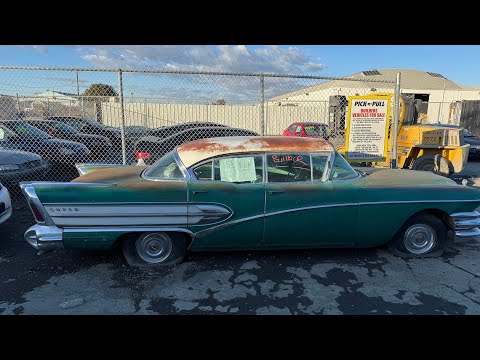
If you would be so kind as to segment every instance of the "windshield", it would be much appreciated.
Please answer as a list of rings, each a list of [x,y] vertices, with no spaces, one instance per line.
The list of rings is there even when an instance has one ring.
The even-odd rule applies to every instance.
[[[165,180],[179,180],[185,178],[177,163],[175,159],[172,151],[155,161],[156,162],[144,171],[144,176],[149,178]]]
[[[51,138],[47,133],[37,128],[26,123],[10,123],[9,126],[17,135],[25,136],[29,137],[33,137],[42,139],[46,139]]]
[[[327,131],[326,126],[322,125],[305,125],[304,128],[305,134],[308,136],[318,136],[324,138],[326,137],[327,133]]]

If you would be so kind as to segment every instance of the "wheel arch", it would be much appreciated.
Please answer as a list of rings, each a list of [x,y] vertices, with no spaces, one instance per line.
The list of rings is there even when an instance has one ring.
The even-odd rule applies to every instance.
[[[413,214],[404,221],[397,230],[396,233],[401,230],[401,228],[413,218],[419,215],[424,214],[429,214],[434,216],[441,220],[447,228],[449,230],[454,230],[454,224],[453,220],[448,213],[443,210],[436,208],[426,208],[428,209],[424,209],[420,210]]]

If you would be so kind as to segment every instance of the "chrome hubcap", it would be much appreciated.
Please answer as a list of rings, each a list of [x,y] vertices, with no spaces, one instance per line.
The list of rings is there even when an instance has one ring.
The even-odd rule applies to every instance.
[[[161,233],[155,233],[142,236],[137,240],[135,244],[137,252],[142,259],[147,262],[152,263],[160,263],[168,258],[172,251],[172,243],[170,238],[168,235]]]
[[[422,254],[428,253],[434,246],[436,242],[436,234],[432,227],[426,224],[416,224],[409,227],[405,233],[404,238],[404,243],[405,247],[409,252],[417,255]]]

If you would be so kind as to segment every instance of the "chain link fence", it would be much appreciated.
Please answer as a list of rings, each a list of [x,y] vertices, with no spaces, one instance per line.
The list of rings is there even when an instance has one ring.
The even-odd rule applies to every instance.
[[[337,148],[345,143],[345,122],[349,96],[370,94],[374,92],[394,93],[395,79],[375,82],[368,78],[339,78],[270,74],[194,72],[100,69],[43,68],[0,66],[0,181],[11,189],[13,194],[19,193],[18,181],[25,180],[69,181],[78,176],[74,165],[81,162],[112,164],[150,164],[182,143],[201,138],[224,136],[285,135],[296,136],[314,136],[329,139]],[[301,127],[292,124],[297,122],[312,123]]]

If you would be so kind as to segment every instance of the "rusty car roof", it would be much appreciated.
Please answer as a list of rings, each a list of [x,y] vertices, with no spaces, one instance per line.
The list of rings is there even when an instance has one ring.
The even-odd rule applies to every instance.
[[[202,139],[183,144],[177,147],[177,151],[180,158],[187,168],[194,164],[211,157],[235,153],[266,152],[272,151],[279,152],[312,152],[321,151],[334,152],[334,146],[329,141],[313,138],[306,138],[279,136],[236,136],[232,137],[222,137]]]

